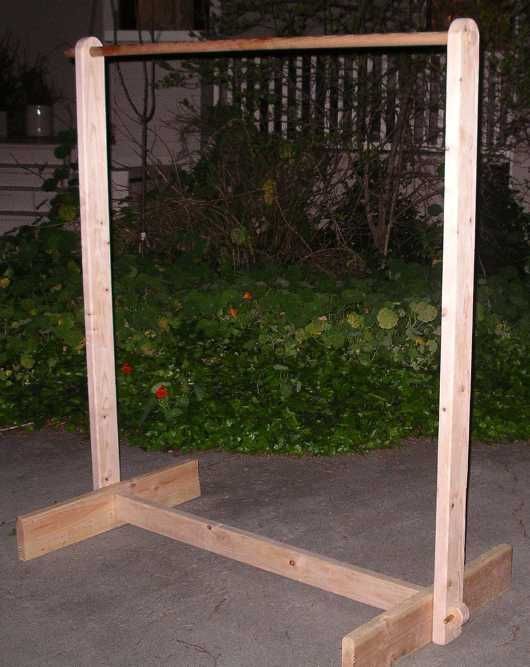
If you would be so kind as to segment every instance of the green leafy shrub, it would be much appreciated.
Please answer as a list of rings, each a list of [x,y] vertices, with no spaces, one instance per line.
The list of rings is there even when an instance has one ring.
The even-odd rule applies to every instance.
[[[43,181],[42,186],[44,191],[57,193],[50,202],[50,208],[45,217],[49,223],[60,225],[68,225],[79,221],[79,193],[77,164],[73,159],[77,138],[75,129],[69,129],[59,132],[57,138],[59,143],[54,150],[54,155],[57,159],[62,160],[62,164],[54,168],[52,175]]]
[[[511,266],[524,270],[525,264],[530,267],[530,213],[524,209],[518,199],[518,192],[510,185],[509,164],[491,161],[483,166],[479,182],[477,216],[477,254],[483,269],[490,274]]]
[[[132,441],[149,448],[196,448],[219,447],[241,451],[335,453],[387,446],[409,435],[433,435],[437,425],[440,283],[438,271],[394,261],[384,274],[342,281],[306,274],[301,268],[259,267],[250,272],[219,274],[185,256],[175,263],[157,263],[145,258],[124,255],[114,261],[116,353],[121,429]],[[86,426],[87,410],[79,242],[77,234],[43,225],[0,240],[0,321],[3,333],[0,348],[0,421],[4,424],[53,421]],[[491,440],[530,437],[530,386],[528,364],[530,329],[528,284],[515,272],[505,272],[479,286],[475,351],[474,437]]]
[[[430,264],[441,260],[443,240],[443,207],[437,202],[443,189],[443,163],[416,163],[406,150],[399,168],[390,159],[387,149],[354,151],[333,140],[333,135],[323,137],[307,128],[285,137],[263,133],[256,127],[254,118],[233,107],[215,106],[198,119],[190,112],[190,134],[200,134],[204,144],[199,155],[186,155],[186,161],[150,169],[150,188],[146,198],[146,221],[142,222],[141,209],[133,196],[114,218],[114,242],[119,251],[136,251],[145,230],[147,240],[141,250],[159,258],[173,260],[183,253],[192,253],[216,267],[248,268],[266,262],[282,265],[303,264],[334,276],[361,275],[371,268],[378,270],[391,259]],[[525,212],[509,182],[506,166],[484,159],[479,186],[477,217],[477,253],[481,270],[488,275],[510,265],[523,270],[530,257],[530,215]]]
[[[395,185],[389,158],[375,149],[353,152],[332,134],[325,136],[309,128],[291,133],[288,138],[259,131],[253,117],[234,107],[220,105],[211,108],[198,119],[192,110],[189,117],[190,129],[203,137],[204,147],[181,167],[177,157],[172,167],[151,168],[151,188],[146,201],[148,250],[154,255],[171,259],[183,252],[192,252],[215,265],[246,268],[267,262],[283,265],[303,264],[336,276],[363,274],[368,266],[380,267],[389,256],[428,263],[439,254],[439,226],[430,226],[416,210],[418,201],[406,191],[405,182]],[[137,209],[132,202],[115,218],[118,247],[131,250],[137,247],[141,224]],[[429,187],[441,178],[439,174],[429,176]]]
[[[3,335],[0,344],[0,421],[6,423],[33,420],[41,422],[49,418],[77,420],[86,408],[86,375],[83,339],[81,300],[81,273],[76,251],[79,243],[77,234],[51,226],[25,227],[15,236],[5,236],[0,239],[0,315]]]
[[[244,268],[268,261],[281,265],[307,261],[318,251],[348,245],[333,232],[330,211],[333,207],[333,183],[341,157],[339,151],[324,147],[310,136],[298,136],[295,141],[260,133],[253,123],[232,108],[220,106],[210,110],[205,131],[209,133],[204,150],[191,168],[176,167],[151,169],[151,188],[146,200],[148,248],[152,255],[172,259],[184,252],[192,252],[216,266]],[[134,206],[130,206],[117,216],[115,238],[119,247],[130,251],[136,247],[139,234],[139,217]]]

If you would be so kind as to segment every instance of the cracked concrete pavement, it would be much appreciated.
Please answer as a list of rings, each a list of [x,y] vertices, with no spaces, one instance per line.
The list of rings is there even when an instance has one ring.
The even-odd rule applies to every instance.
[[[182,667],[324,667],[338,665],[341,636],[378,614],[377,610],[127,526],[26,563],[16,560],[15,516],[90,491],[89,445],[86,436],[44,430],[33,434],[13,431],[0,434],[0,665],[6,667],[171,666]],[[431,584],[434,546],[435,448],[432,442],[417,441],[394,450],[331,458],[252,457],[218,452],[198,453],[203,496],[182,507],[201,515],[342,560],[425,585]],[[471,462],[467,555],[471,560],[498,543],[508,542],[514,546],[513,589],[473,617],[458,640],[446,647],[431,645],[397,663],[402,667],[529,667],[530,661],[530,442],[493,446],[473,445]],[[178,462],[179,456],[122,447],[122,478]]]

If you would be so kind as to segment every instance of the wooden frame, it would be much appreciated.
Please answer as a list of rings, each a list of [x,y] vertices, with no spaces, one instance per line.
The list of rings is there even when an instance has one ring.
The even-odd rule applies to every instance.
[[[79,41],[75,49],[77,93],[79,167],[87,359],[94,491],[78,498],[17,518],[17,534],[20,559],[28,560],[128,523],[386,611],[344,637],[342,645],[342,667],[381,667],[432,641],[444,645],[458,636],[470,613],[510,588],[512,553],[510,545],[497,546],[471,564],[464,566],[467,489],[473,293],[479,46],[478,28],[471,19],[457,19],[446,33],[425,33],[248,39],[206,42],[104,46],[93,36]],[[434,586],[427,589],[198,517],[171,507],[201,495],[196,460],[120,483],[112,307],[106,132],[104,57],[172,54],[177,55],[279,50],[419,46],[447,45],[447,91],[441,358],[436,535]]]

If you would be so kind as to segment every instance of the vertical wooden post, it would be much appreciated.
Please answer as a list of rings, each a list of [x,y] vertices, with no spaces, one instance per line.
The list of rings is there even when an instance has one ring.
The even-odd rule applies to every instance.
[[[110,252],[109,208],[105,94],[105,58],[90,56],[90,48],[102,44],[97,38],[89,37],[80,40],[75,47],[79,178],[84,304],[93,479],[95,489],[120,481],[117,417]]]
[[[479,36],[476,24],[470,19],[458,19],[451,24],[448,36],[447,62],[446,136],[442,310],[441,368],[440,387],[436,533],[433,616],[433,642],[444,645],[458,636],[468,615],[463,598],[470,403],[473,301],[478,112]]]

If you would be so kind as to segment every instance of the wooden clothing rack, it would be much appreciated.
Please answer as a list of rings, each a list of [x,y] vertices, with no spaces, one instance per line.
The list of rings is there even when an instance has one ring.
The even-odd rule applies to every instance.
[[[510,588],[512,551],[510,545],[499,545],[465,567],[465,522],[466,516],[472,344],[479,54],[479,35],[475,22],[458,18],[446,32],[246,39],[106,46],[94,37],[82,38],[75,47],[79,171],[84,300],[93,479],[94,492],[17,518],[17,534],[20,559],[29,560],[127,523],[384,610],[380,615],[345,636],[342,643],[342,667],[378,667],[392,664],[394,660],[432,641],[444,645],[458,636],[470,613]],[[172,508],[200,495],[197,461],[191,461],[126,481],[120,481],[111,278],[105,82],[105,57],[208,54],[217,53],[422,46],[447,45],[447,74],[443,268],[436,533],[434,585],[426,588],[293,547]]]

